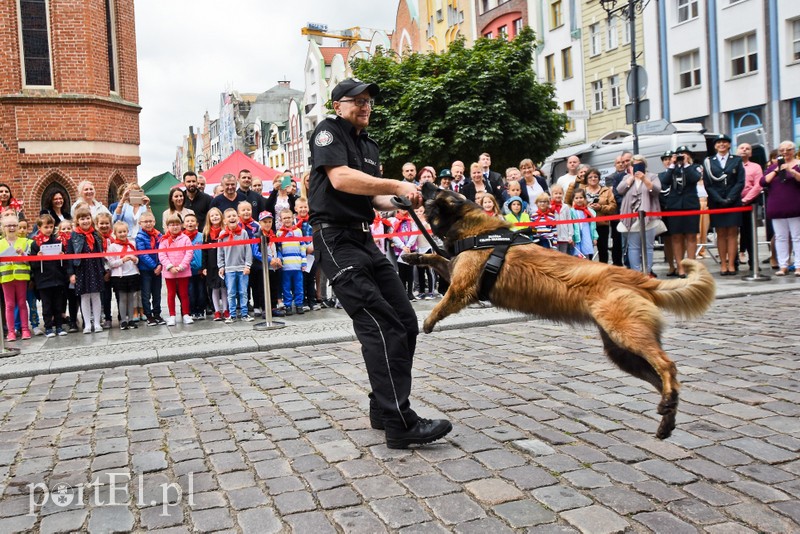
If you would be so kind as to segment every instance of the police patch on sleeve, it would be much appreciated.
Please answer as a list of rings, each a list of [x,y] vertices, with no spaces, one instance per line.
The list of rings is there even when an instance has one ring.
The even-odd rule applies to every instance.
[[[324,147],[330,145],[333,141],[333,136],[331,132],[326,130],[321,130],[316,136],[314,140],[315,145],[319,147]]]

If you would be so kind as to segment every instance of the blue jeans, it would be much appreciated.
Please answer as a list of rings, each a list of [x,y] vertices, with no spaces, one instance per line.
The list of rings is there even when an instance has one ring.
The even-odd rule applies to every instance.
[[[206,287],[205,278],[198,274],[193,274],[189,281],[189,295],[190,307],[192,314],[199,315],[205,315],[206,297]]]
[[[245,275],[242,271],[228,271],[226,270],[224,274],[226,287],[228,295],[228,306],[231,317],[236,317],[237,301],[238,298],[240,312],[239,313],[240,318],[248,315],[248,289],[249,275]]]
[[[627,255],[630,269],[642,272],[641,241],[639,231],[627,232]],[[648,274],[652,270],[653,260],[653,254],[655,235],[655,229],[646,231],[646,252],[647,270]]]
[[[161,276],[156,274],[152,271],[141,270],[140,272],[141,278],[141,292],[142,304],[145,314],[148,318],[152,316],[161,316],[161,302],[162,280]]]
[[[283,270],[282,276],[283,284],[283,299],[285,308],[289,310],[293,302],[298,309],[303,307],[303,272],[300,270]]]

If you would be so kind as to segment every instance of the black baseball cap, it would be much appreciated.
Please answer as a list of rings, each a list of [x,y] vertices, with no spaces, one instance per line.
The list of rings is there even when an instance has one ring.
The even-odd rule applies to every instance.
[[[358,95],[365,91],[369,91],[370,96],[373,97],[379,94],[379,86],[374,83],[366,83],[354,78],[347,78],[338,83],[331,92],[331,101],[338,101],[345,97],[350,97]]]
[[[668,159],[672,157],[673,153],[674,152],[667,150],[669,151],[665,151],[661,156],[661,159]]]
[[[683,145],[678,147],[675,151],[676,154],[691,154],[691,152],[687,146]]]

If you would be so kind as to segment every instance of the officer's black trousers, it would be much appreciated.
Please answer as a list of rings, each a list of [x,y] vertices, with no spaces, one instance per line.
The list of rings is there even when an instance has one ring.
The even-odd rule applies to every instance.
[[[372,390],[370,397],[372,406],[383,411],[385,429],[402,431],[413,426],[419,418],[409,404],[412,365],[418,331],[417,318],[394,268],[382,252],[375,246],[371,233],[353,229],[329,228],[315,229],[313,238],[316,260],[331,283],[337,298],[353,321],[354,330],[362,346],[362,351]]]

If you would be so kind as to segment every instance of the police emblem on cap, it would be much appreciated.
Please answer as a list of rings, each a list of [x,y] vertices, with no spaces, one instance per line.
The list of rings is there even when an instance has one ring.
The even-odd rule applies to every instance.
[[[333,136],[331,132],[326,130],[321,130],[316,136],[314,142],[316,146],[322,147],[327,146],[331,144],[333,140]]]

